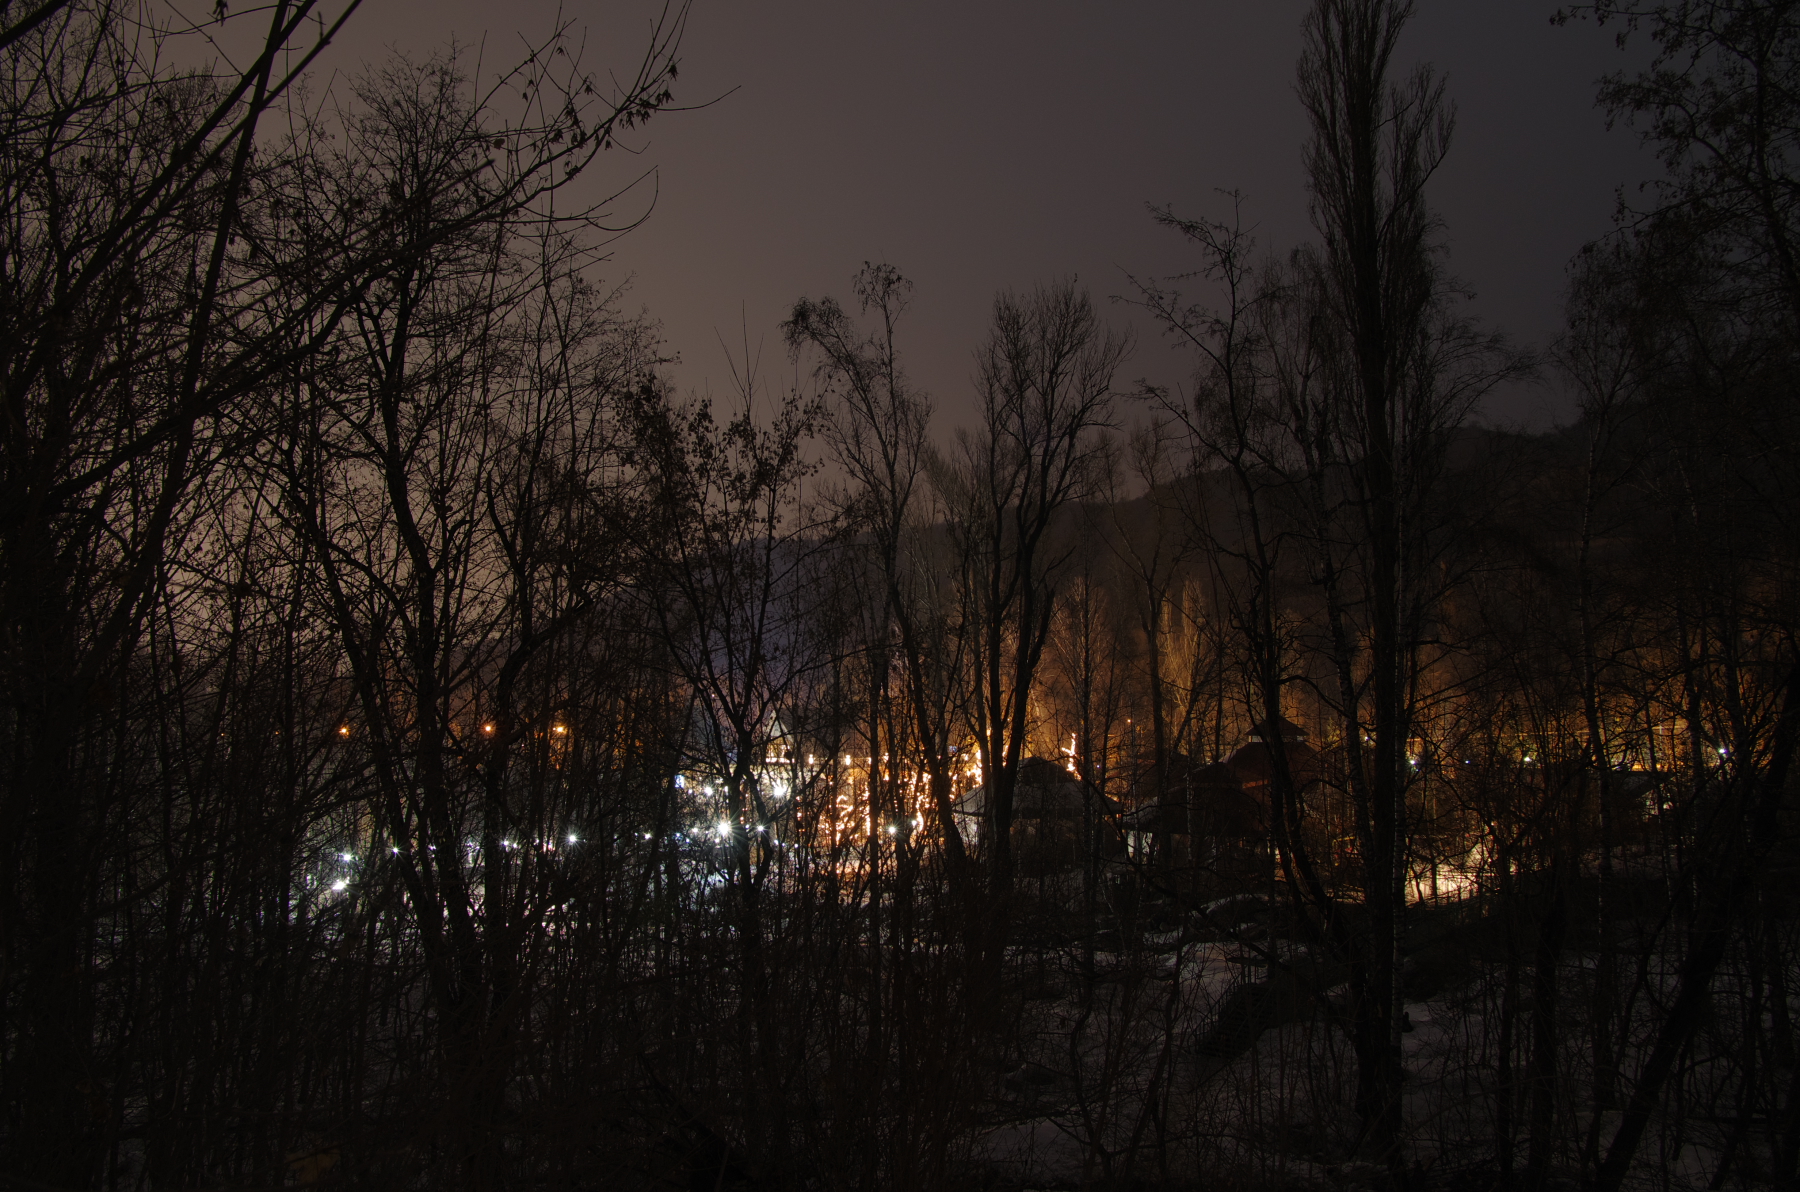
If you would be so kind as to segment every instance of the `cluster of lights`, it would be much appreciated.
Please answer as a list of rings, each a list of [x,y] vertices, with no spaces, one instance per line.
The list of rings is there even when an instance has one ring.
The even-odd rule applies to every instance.
[[[908,836],[925,829],[931,804],[930,775],[923,768],[889,769],[890,755],[860,758],[852,754],[804,755],[803,769],[798,758],[770,754],[751,780],[758,791],[772,803],[792,801],[795,791],[794,780],[775,768],[782,765],[802,769],[809,779],[825,766],[834,769],[834,797],[822,812],[798,828],[827,847],[900,835],[903,826]],[[739,832],[754,832],[776,847],[785,847],[771,835],[771,825],[738,822],[729,814],[697,827],[695,840],[723,843]],[[721,800],[726,791],[725,783],[678,771],[672,777],[676,789],[709,800]],[[979,756],[974,750],[951,749],[959,788],[965,783],[981,783],[983,776]],[[870,796],[877,785],[887,788],[889,783],[901,796],[901,815],[876,818]],[[1073,740],[1064,752],[1073,767]],[[674,840],[689,839],[677,830]]]
[[[497,726],[493,721],[481,723],[481,733],[491,736],[496,732]],[[556,724],[551,727],[550,731],[553,735],[564,736],[568,734],[568,726],[561,724]],[[339,738],[347,738],[351,736],[352,730],[348,724],[341,724],[336,731]]]

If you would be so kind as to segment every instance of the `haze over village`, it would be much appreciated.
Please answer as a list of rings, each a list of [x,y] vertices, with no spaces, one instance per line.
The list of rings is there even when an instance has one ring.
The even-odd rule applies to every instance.
[[[508,8],[392,0],[0,0],[0,1185],[25,1189],[1266,1189],[1512,1192],[1792,1188],[1800,1178],[1800,805],[1800,393],[1800,8],[1783,0],[1399,1],[894,6],[618,0]]]

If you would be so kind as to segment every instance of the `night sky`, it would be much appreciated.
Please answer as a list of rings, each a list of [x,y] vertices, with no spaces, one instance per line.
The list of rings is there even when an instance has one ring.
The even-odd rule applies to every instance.
[[[1126,275],[1170,274],[1193,267],[1177,237],[1152,225],[1145,203],[1172,204],[1183,214],[1224,214],[1223,188],[1240,190],[1263,247],[1282,252],[1310,234],[1300,158],[1306,128],[1291,85],[1305,0],[866,2],[862,0],[696,0],[684,46],[678,101],[712,105],[659,117],[634,141],[637,157],[614,151],[601,171],[610,183],[654,172],[614,207],[616,219],[649,218],[615,243],[607,272],[664,324],[682,387],[729,395],[731,354],[759,356],[762,381],[778,388],[794,381],[776,326],[799,295],[849,297],[849,278],[866,258],[895,264],[917,283],[905,343],[911,374],[933,393],[945,427],[967,410],[971,352],[982,336],[995,290],[1075,274],[1101,299],[1130,293]],[[1475,293],[1474,312],[1524,345],[1542,345],[1555,333],[1569,255],[1610,228],[1619,187],[1632,194],[1655,166],[1629,129],[1608,130],[1592,99],[1596,77],[1625,63],[1608,28],[1550,25],[1546,0],[1422,0],[1401,57],[1446,71],[1458,115],[1457,140],[1434,193],[1451,241],[1451,268]],[[368,0],[330,59],[341,71],[396,47],[421,56],[455,36],[496,62],[551,29],[559,6],[551,0],[490,4]],[[632,2],[562,4],[561,11],[587,30],[589,64],[629,66],[656,6]],[[1108,315],[1140,332],[1126,377],[1178,382],[1189,366],[1128,308],[1108,303]],[[1497,394],[1485,412],[1496,421],[1542,426],[1567,416],[1568,405],[1551,384]]]

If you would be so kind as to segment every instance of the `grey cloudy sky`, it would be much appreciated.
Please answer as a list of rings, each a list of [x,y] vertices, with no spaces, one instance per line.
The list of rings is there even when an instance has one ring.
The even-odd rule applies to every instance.
[[[866,258],[897,264],[917,285],[905,338],[910,368],[952,424],[968,401],[970,362],[996,290],[1076,274],[1100,299],[1129,292],[1126,274],[1171,274],[1193,266],[1175,236],[1152,225],[1145,204],[1172,204],[1183,214],[1223,214],[1222,189],[1241,190],[1263,246],[1282,251],[1309,235],[1300,153],[1306,129],[1291,84],[1306,0],[887,0],[695,0],[683,51],[679,101],[716,104],[656,118],[635,144],[640,156],[613,155],[611,178],[653,168],[654,204],[646,221],[615,244],[609,274],[634,278],[632,296],[664,323],[683,387],[729,392],[728,351],[760,350],[763,379],[780,386],[793,378],[775,328],[797,296],[848,295],[849,278]],[[1609,231],[1616,190],[1650,175],[1654,164],[1627,130],[1609,132],[1592,102],[1594,80],[1623,62],[1607,29],[1550,25],[1547,0],[1422,0],[1401,57],[1445,71],[1458,112],[1457,139],[1434,194],[1450,235],[1452,269],[1476,292],[1475,312],[1527,345],[1555,334],[1566,263],[1583,242]],[[367,0],[331,59],[342,70],[395,48],[422,55],[454,36],[498,60],[554,25],[555,0],[487,3]],[[563,0],[561,13],[587,29],[589,63],[628,65],[657,6],[641,0]],[[1189,366],[1122,305],[1106,313],[1140,332],[1129,375],[1179,381]],[[1541,425],[1567,412],[1553,388],[1537,385],[1497,396],[1490,416]],[[650,208],[649,182],[618,205],[621,218]]]

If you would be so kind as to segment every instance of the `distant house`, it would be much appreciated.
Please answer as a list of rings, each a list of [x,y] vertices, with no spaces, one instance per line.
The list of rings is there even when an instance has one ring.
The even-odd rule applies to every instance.
[[[1021,761],[1013,799],[1012,845],[1017,869],[1021,874],[1045,873],[1079,867],[1089,846],[1097,845],[1104,856],[1118,852],[1118,834],[1112,825],[1121,809],[1117,801],[1094,789],[1063,766],[1049,759],[1034,756]],[[984,783],[969,790],[957,804],[956,815],[966,837],[977,838],[987,825],[989,788]]]
[[[1298,791],[1305,793],[1319,785],[1324,769],[1320,755],[1308,745],[1306,731],[1284,719],[1255,726],[1242,745],[1222,761],[1202,765],[1182,753],[1169,756],[1162,782],[1158,782],[1153,765],[1145,762],[1133,787],[1135,808],[1123,818],[1133,854],[1176,874],[1214,878],[1230,886],[1266,879],[1271,859],[1276,747],[1283,751],[1290,776]]]
[[[1270,802],[1276,770],[1275,747],[1281,747],[1292,780],[1297,790],[1304,791],[1320,781],[1324,769],[1320,754],[1309,745],[1307,732],[1283,717],[1272,723],[1267,720],[1251,729],[1245,744],[1233,752],[1223,763],[1233,772],[1246,791],[1251,793],[1266,809]]]

